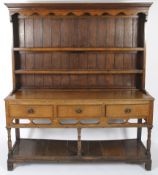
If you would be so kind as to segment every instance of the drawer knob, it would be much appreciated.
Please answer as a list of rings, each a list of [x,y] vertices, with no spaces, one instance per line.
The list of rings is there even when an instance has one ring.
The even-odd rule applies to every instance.
[[[126,108],[124,111],[126,114],[131,113],[131,109],[130,108]]]
[[[78,108],[74,111],[79,114],[82,113],[82,109]]]
[[[27,112],[30,114],[33,114],[34,113],[34,109],[30,108],[29,108]]]

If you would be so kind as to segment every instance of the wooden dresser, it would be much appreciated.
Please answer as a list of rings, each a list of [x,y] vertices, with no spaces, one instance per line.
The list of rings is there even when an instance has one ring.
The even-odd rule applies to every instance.
[[[145,91],[145,44],[144,39],[145,27],[148,11],[151,3],[60,3],[42,3],[44,4],[34,3],[19,4],[5,4],[9,9],[10,15],[10,19],[13,25],[13,48],[12,52],[13,74],[13,90],[9,96],[5,99],[6,109],[6,123],[8,134],[8,170],[13,170],[14,163],[33,162],[71,162],[118,161],[132,163],[144,163],[146,170],[151,170],[151,156],[150,152],[151,140],[151,133],[153,117],[153,98]],[[117,127],[124,128],[134,127],[138,130],[135,139],[118,140],[82,141],[81,128],[115,128]],[[75,141],[69,140],[65,141],[41,139],[20,138],[20,128],[76,128],[78,137]],[[147,127],[147,143],[145,147],[141,140],[141,135],[142,127]],[[11,131],[15,127],[16,137],[16,141],[12,146]]]

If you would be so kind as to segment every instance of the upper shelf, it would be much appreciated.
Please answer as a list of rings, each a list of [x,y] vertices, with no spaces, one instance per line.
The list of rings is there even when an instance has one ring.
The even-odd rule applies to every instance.
[[[131,52],[144,51],[144,48],[143,47],[131,48],[16,48],[18,47],[12,49],[15,51],[31,52]]]
[[[62,69],[58,70],[37,70],[39,69],[35,70],[25,70],[19,69],[21,70],[15,70],[15,74],[77,74],[75,75],[81,74],[79,75],[90,74],[98,75],[105,74],[142,74],[143,72],[143,70],[60,70]]]

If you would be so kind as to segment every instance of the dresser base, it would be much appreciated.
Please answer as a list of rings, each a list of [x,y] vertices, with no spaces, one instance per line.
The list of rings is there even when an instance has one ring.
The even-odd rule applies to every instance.
[[[107,161],[116,161],[130,163],[145,163],[146,170],[151,170],[151,160],[149,160],[146,153],[146,149],[142,142],[135,139],[104,141],[82,141],[81,154],[78,154],[77,147],[77,141],[69,141],[71,140],[65,141],[54,140],[34,139],[21,139],[16,141],[12,151],[9,155],[8,162],[8,170],[13,170],[13,163],[22,163],[53,162],[93,162],[98,161],[102,162]]]

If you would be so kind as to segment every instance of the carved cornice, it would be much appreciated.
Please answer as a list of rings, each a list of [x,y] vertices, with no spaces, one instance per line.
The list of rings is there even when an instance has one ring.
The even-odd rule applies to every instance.
[[[50,16],[48,15],[55,16],[70,16],[68,15],[81,16],[87,15],[92,16],[103,16],[107,15],[112,16],[123,15],[128,16],[137,15],[140,13],[144,13],[147,17],[148,13],[148,10],[151,5],[151,3],[41,3],[12,3],[14,4],[10,3],[5,5],[9,8],[10,16],[12,16],[15,14],[19,14],[25,16],[31,16],[35,14],[37,15],[44,16]]]
[[[15,14],[19,14],[25,16],[31,16],[35,14],[35,15],[46,16],[50,16],[48,15],[55,16],[68,16],[72,15],[77,16],[82,16],[86,15],[93,16],[103,16],[108,15],[110,16],[125,15],[127,16],[136,15],[140,13],[147,15],[147,11],[143,10],[139,11],[135,10],[130,10],[126,11],[120,10],[42,10],[38,9],[34,10],[28,10],[22,9],[24,10],[14,10],[10,11],[10,16],[14,15]]]

